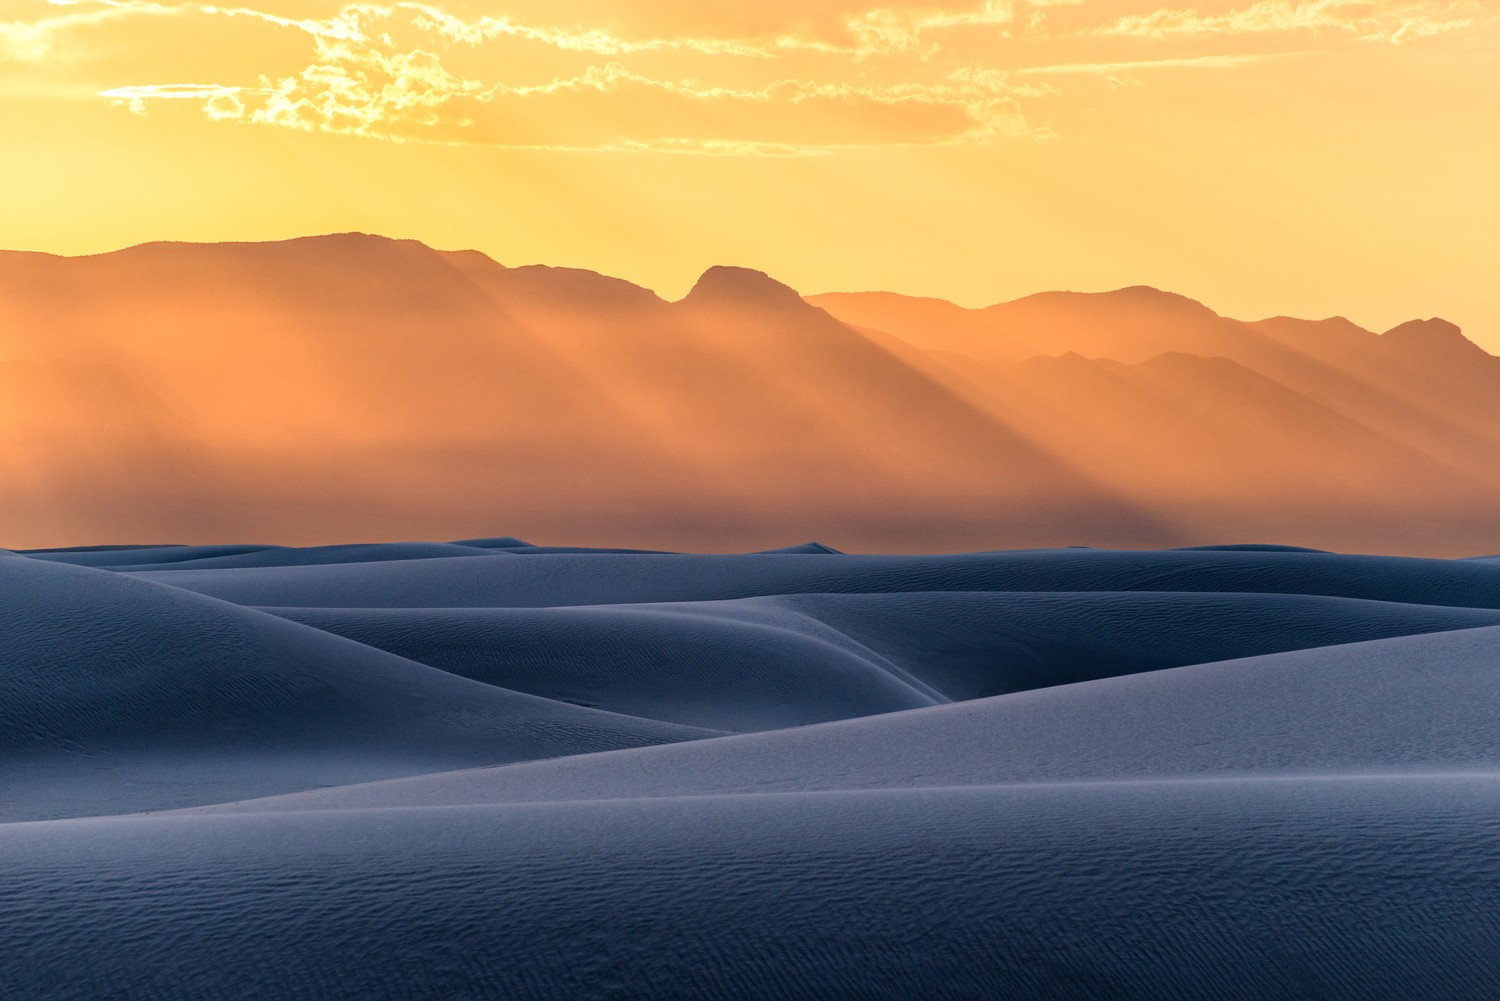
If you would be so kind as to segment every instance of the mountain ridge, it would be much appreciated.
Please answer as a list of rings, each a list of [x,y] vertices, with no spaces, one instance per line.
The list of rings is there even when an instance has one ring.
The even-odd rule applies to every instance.
[[[304,544],[419,537],[564,536],[628,549],[768,549],[790,534],[827,538],[840,549],[941,550],[1082,544],[1132,547],[1264,541],[1333,548],[1464,555],[1500,546],[1492,511],[1500,508],[1500,363],[1442,319],[1413,321],[1377,335],[1343,319],[1237,321],[1181,294],[1139,285],[1102,293],[1046,292],[976,310],[892,293],[806,295],[754,268],[713,265],[681,300],[588,269],[504,265],[477,251],[437,251],[417,241],[350,233],[255,243],[158,242],[82,258],[0,252],[0,359],[18,363],[0,371],[0,518],[12,547],[245,537]]]
[[[370,232],[351,230],[264,240],[205,241],[197,240],[154,240],[103,251],[79,254],[0,248],[0,259],[19,257],[69,261],[98,260],[137,253],[196,248],[242,249],[253,248],[391,245],[422,250],[452,260],[505,271],[541,270],[595,276],[651,292],[643,286],[587,268],[541,264],[507,265],[474,248],[439,249],[414,238],[390,237]],[[1150,301],[1175,304],[1188,311],[1221,316],[1204,303],[1185,294],[1144,284],[1094,291],[1051,289],[978,307],[965,307],[937,296],[921,296],[885,290],[835,291],[807,294],[795,293],[805,301],[848,301],[867,297],[907,303],[927,304],[966,314],[979,314],[1040,300],[1115,301]],[[1414,331],[1440,328],[1445,338],[1463,334],[1460,326],[1440,317],[1412,318],[1382,332],[1366,329],[1339,315],[1317,320],[1278,315],[1254,322],[1270,323],[1287,319],[1303,324],[1325,324],[1335,322],[1378,337],[1396,333],[1400,338]],[[706,278],[717,279],[722,273],[760,277],[779,290],[796,291],[759,269],[729,264],[708,265],[682,301],[690,298]],[[1491,357],[1496,357],[1475,342],[1464,336],[1463,340]],[[838,309],[829,309],[830,314],[839,315]]]

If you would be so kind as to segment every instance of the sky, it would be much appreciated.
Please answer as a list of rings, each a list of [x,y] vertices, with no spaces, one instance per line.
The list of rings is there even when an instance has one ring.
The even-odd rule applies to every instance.
[[[1374,329],[1440,314],[1500,354],[1500,5],[1488,0],[1236,0],[1177,6],[1131,0],[764,0],[751,4],[672,0],[445,0],[387,5],[316,0],[246,0],[247,7],[145,0],[0,0],[0,248],[86,254],[153,240],[257,240],[356,230],[481,251],[508,265],[543,263],[598,269],[678,298],[713,263],[757,267],[807,293],[883,289],[983,305],[1046,289],[1100,290],[1142,283],[1181,292],[1235,317],[1344,315]]]

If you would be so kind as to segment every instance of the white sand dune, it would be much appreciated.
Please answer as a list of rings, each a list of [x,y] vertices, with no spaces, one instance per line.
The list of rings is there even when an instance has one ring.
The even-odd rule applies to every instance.
[[[1500,792],[1495,776],[1423,776],[1069,784],[730,796],[474,807],[85,820],[0,825],[7,880],[0,911],[10,947],[0,961],[14,994],[64,999],[101,997],[647,998],[970,997],[1184,999],[1352,998],[1484,998],[1500,972],[1500,926],[1492,900],[1500,863],[1492,828]]]
[[[0,552],[0,980],[7,996],[69,999],[593,997],[1482,998],[1500,975],[1500,924],[1491,898],[1500,875],[1500,562],[1354,556],[1269,545],[1144,552],[1068,549],[922,557],[847,556],[810,543],[767,555],[696,556],[542,547],[501,536],[457,542],[299,548],[251,545]]]
[[[4,635],[0,740],[7,778],[0,819],[126,811],[222,800],[236,790],[281,791],[290,783],[310,787],[453,767],[553,756],[711,735],[701,730],[611,714],[485,685],[263,613],[104,571],[18,559],[0,560],[0,635]]]
[[[138,576],[241,604],[269,606],[402,608],[479,607],[530,607],[724,599],[792,593],[870,593],[916,591],[1220,591],[1322,595],[1422,604],[1500,608],[1500,570],[1483,562],[1232,549],[1148,552],[1073,549],[932,556],[846,556],[826,558],[797,555],[689,556],[558,554],[503,563],[463,558],[216,570],[144,571]]]
[[[1130,592],[983,592],[793,595],[720,601],[519,609],[266,609],[279,615],[430,665],[504,687],[666,720],[692,706],[709,717],[698,724],[727,729],[765,729],[1002,694],[1209,661],[1426,632],[1500,625],[1500,611],[1402,604],[1298,595]],[[821,718],[759,719],[749,714],[773,708],[809,714],[819,693],[829,699]],[[866,688],[884,693],[885,707],[857,711],[855,699]]]
[[[400,780],[212,808],[236,811],[409,806],[982,785],[998,783],[1116,780],[1169,776],[1500,772],[1500,628],[1493,627],[1301,651],[1110,678],[913,711],[712,740]]]

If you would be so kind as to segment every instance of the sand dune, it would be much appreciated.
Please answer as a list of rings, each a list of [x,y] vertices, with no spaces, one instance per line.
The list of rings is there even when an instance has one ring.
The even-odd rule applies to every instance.
[[[1429,636],[1399,638],[1127,675],[900,713],[714,740],[369,784],[210,808],[210,813],[434,806],[899,788],[940,788],[1024,782],[1135,780],[1151,777],[1432,774],[1500,771],[1500,725],[1492,716],[1500,688],[1493,666],[1500,630],[1493,627]]]
[[[711,267],[678,303],[620,280],[574,268],[505,267],[476,252],[438,252],[413,241],[347,234],[260,244],[151,244],[84,258],[0,251],[0,513],[12,547],[245,538],[318,546],[407,538],[466,538],[502,522],[530,540],[612,548],[752,551],[810,534],[844,550],[924,552],[1079,544],[1151,548],[1270,538],[1316,548],[1452,556],[1492,550],[1500,481],[1500,364],[1441,319],[1417,320],[1379,335],[1342,320],[1231,320],[1186,297],[1143,287],[1094,294],[1049,292],[979,310],[881,293],[810,297],[749,268]]]
[[[1451,608],[1299,595],[1131,592],[982,592],[824,594],[677,603],[518,609],[267,609],[274,613],[435,667],[513,689],[663,720],[693,704],[718,715],[695,724],[727,729],[767,729],[784,725],[749,716],[764,703],[805,714],[815,693],[831,700],[826,719],[884,712],[1246,656],[1421,633],[1500,625],[1500,610]],[[890,701],[885,708],[853,712],[853,696],[876,684]],[[745,713],[751,726],[729,726],[725,712]]]
[[[1500,948],[1489,888],[1500,874],[1491,828],[1500,800],[1500,562],[1349,556],[1270,544],[1140,553],[1070,549],[935,557],[847,556],[810,544],[779,553],[720,557],[550,550],[507,536],[453,542],[331,547],[177,546],[0,553],[0,782],[3,786],[0,980],[17,996],[267,997],[798,997],[815,996],[1249,998],[1482,997]]]
[[[1133,783],[689,798],[658,801],[179,818],[129,818],[0,826],[9,882],[0,909],[20,948],[0,960],[15,991],[71,999],[122,988],[155,997],[345,996],[578,998],[611,996],[777,998],[820,996],[1223,998],[1481,997],[1500,970],[1491,887],[1500,870],[1491,830],[1500,792],[1493,777],[1388,777],[1371,779]]]
[[[590,751],[706,735],[704,731],[620,716],[485,685],[266,614],[99,570],[13,558],[0,561],[0,633],[7,637],[2,670],[7,696],[0,708],[0,746],[7,760],[7,792],[0,813],[4,819],[157,808],[166,803],[212,802],[240,790],[281,791],[289,781],[307,787],[386,776]]]
[[[733,599],[775,594],[928,591],[1221,591],[1305,594],[1475,608],[1500,608],[1500,571],[1483,562],[1249,549],[1144,552],[1076,549],[925,556],[852,555],[808,558],[802,555],[713,556],[597,555],[565,553],[502,562],[467,558],[212,570],[158,570],[138,572],[136,576],[245,605],[320,608],[534,607]]]

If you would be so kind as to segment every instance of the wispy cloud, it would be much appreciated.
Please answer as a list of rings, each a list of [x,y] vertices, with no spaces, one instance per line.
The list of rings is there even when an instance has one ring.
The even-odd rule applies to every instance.
[[[811,155],[858,148],[991,142],[1049,133],[1028,120],[1026,109],[1069,88],[1121,82],[1141,71],[1223,70],[1284,56],[1286,52],[1178,54],[1142,59],[1136,38],[1186,39],[1296,32],[1408,42],[1460,29],[1484,19],[1477,0],[1263,0],[1228,10],[1158,8],[1089,27],[1085,0],[915,0],[880,4],[851,0],[809,0],[815,16],[736,9],[723,24],[706,14],[671,31],[550,24],[514,16],[460,15],[426,0],[348,3],[322,17],[293,17],[254,7],[152,0],[47,0],[49,15],[31,21],[0,23],[0,60],[57,67],[90,48],[76,43],[80,32],[123,31],[130,20],[205,18],[234,33],[255,25],[284,34],[266,65],[240,59],[241,71],[211,82],[184,82],[151,74],[89,89],[135,114],[188,105],[212,121],[407,142],[526,148],[738,155]],[[1047,37],[1091,58],[1037,65],[1020,60]],[[1113,38],[1122,58],[1097,58]],[[209,77],[196,62],[185,79]],[[147,37],[147,26],[136,24],[132,38]],[[1061,8],[1072,9],[1055,36]]]
[[[1198,8],[1161,9],[1147,13],[1126,15],[1097,29],[1097,34],[1159,38],[1175,36],[1201,36],[1333,31],[1356,35],[1363,39],[1401,43],[1471,27],[1483,8],[1472,0],[1462,2],[1382,0],[1261,0],[1248,6],[1223,12],[1205,12]]]
[[[403,142],[418,141],[527,148],[647,151],[712,155],[805,155],[866,146],[983,142],[1028,131],[1007,74],[971,72],[962,67],[928,72],[925,80],[778,77],[757,86],[654,76],[613,60],[588,66],[574,74],[526,84],[486,79],[454,69],[451,56],[503,37],[589,56],[685,51],[733,58],[774,59],[777,52],[801,48],[823,51],[815,42],[788,36],[753,41],[699,38],[631,40],[604,31],[563,31],[530,27],[499,18],[462,19],[427,3],[349,4],[326,19],[295,20],[244,8],[194,7],[203,15],[253,18],[306,33],[314,49],[312,62],[292,74],[263,76],[252,85],[152,83],[110,88],[101,95],[141,114],[156,100],[198,99],[211,119]],[[1013,7],[988,3],[969,11],[924,13],[903,20],[887,9],[850,29],[860,49],[842,53],[856,61],[878,52],[893,53],[928,31],[953,26],[1008,23]],[[104,0],[115,10],[150,0]],[[631,115],[609,114],[609,104],[630,109]]]
[[[245,106],[240,96],[244,88],[211,84],[168,84],[125,86],[104,91],[100,95],[123,104],[134,113],[140,115],[147,114],[147,101],[168,100],[186,100],[200,103],[206,116],[213,120],[231,120],[239,118],[244,114]]]
[[[0,21],[0,62],[27,62],[36,63],[77,57],[63,43],[71,33],[79,29],[98,25],[136,13],[170,17],[178,12],[177,8],[145,0],[133,0],[129,3],[116,3],[107,1],[83,10],[72,10],[64,14],[57,14],[30,21]],[[51,7],[74,7],[78,5],[68,0],[48,0]]]
[[[752,152],[791,155],[858,146],[973,141],[1018,133],[1026,126],[1004,79],[978,80],[959,75],[935,83],[855,84],[782,79],[758,88],[715,86],[696,81],[657,79],[612,62],[535,85],[484,84],[452,73],[431,52],[384,53],[343,43],[325,45],[323,60],[298,74],[239,91],[241,121],[321,132],[366,136],[399,142],[421,140],[530,148],[631,150],[724,155]],[[611,104],[632,108],[636,121],[622,122],[607,113]]]
[[[1283,58],[1301,53],[1286,53],[1264,54],[1221,55],[1108,62],[1069,63],[1019,68],[1015,71],[1018,76],[1049,75],[1071,75],[1118,76],[1138,71],[1165,69],[1224,69],[1272,59]]]
[[[960,27],[1009,28],[1016,19],[1016,4],[1008,0],[988,0],[977,7],[968,9],[934,10],[882,7],[847,17],[844,25],[856,42],[856,51],[860,54],[910,53],[925,50],[932,52],[932,43],[927,40],[933,32]]]

